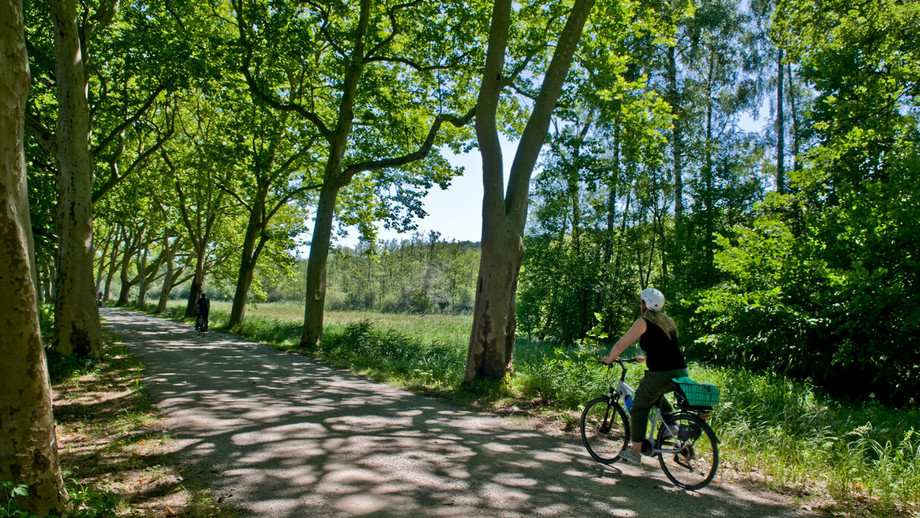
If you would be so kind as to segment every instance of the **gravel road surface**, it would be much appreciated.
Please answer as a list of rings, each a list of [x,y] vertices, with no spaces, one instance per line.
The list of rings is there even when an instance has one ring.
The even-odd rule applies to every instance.
[[[147,368],[145,385],[166,418],[166,427],[178,443],[178,453],[189,476],[210,482],[213,491],[238,508],[244,516],[273,517],[345,516],[536,517],[769,517],[814,516],[784,496],[753,491],[718,480],[698,493],[676,490],[663,475],[655,459],[645,458],[643,466],[602,465],[590,459],[576,435],[546,433],[504,418],[465,410],[437,398],[419,396],[295,354],[286,353],[220,333],[197,337],[192,327],[115,308],[101,308],[105,327],[122,338],[124,344]]]

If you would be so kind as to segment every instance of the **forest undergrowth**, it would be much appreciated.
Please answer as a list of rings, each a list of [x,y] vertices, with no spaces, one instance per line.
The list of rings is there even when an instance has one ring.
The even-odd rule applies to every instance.
[[[721,388],[722,400],[709,418],[721,440],[722,461],[718,480],[730,483],[755,483],[770,490],[791,494],[815,508],[840,516],[920,516],[920,409],[893,409],[874,402],[843,401],[828,396],[809,384],[773,375],[692,363],[691,375],[696,381],[713,383]],[[464,406],[549,420],[570,431],[577,428],[582,403],[606,392],[605,367],[596,362],[607,350],[583,343],[565,347],[519,338],[514,353],[514,375],[500,383],[468,391],[460,388],[464,372],[470,321],[468,316],[430,316],[348,312],[329,312],[326,317],[325,342],[321,350],[302,352],[380,381],[393,383],[418,392],[443,396]],[[234,332],[249,339],[287,350],[298,350],[303,308],[295,304],[265,304],[251,308],[242,327]],[[230,311],[217,301],[212,305],[211,328],[219,329]],[[642,369],[632,369],[628,376],[633,387],[638,383]]]

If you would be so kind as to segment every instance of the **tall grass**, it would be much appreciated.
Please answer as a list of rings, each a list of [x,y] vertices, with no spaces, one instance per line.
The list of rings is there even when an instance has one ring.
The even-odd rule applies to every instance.
[[[920,409],[889,409],[879,404],[834,400],[811,386],[774,375],[693,364],[690,376],[699,381],[717,384],[722,390],[722,401],[709,417],[722,442],[722,455],[725,472],[759,472],[775,487],[826,487],[827,494],[843,506],[858,499],[870,503],[875,513],[890,514],[906,508],[917,510],[920,497]],[[327,312],[323,350],[312,352],[328,361],[362,372],[375,379],[394,381],[410,387],[457,395],[464,372],[471,316],[428,316],[349,312]],[[501,387],[498,397],[515,399],[522,406],[538,406],[562,416],[577,413],[585,401],[605,393],[611,371],[596,361],[608,351],[582,345],[563,348],[519,338],[514,351],[514,376]],[[239,333],[251,339],[291,350],[299,345],[303,306],[298,304],[265,304],[250,308]],[[230,304],[212,303],[212,327],[226,321]],[[627,380],[635,387],[642,371],[634,367]]]
[[[724,438],[726,455],[742,470],[757,470],[770,475],[775,484],[783,486],[823,479],[830,495],[840,503],[865,495],[878,502],[879,510],[895,511],[896,507],[920,503],[920,409],[890,409],[879,404],[838,400],[825,396],[806,383],[792,381],[773,375],[757,374],[741,370],[712,368],[693,372],[694,378],[707,379],[723,388],[724,402],[713,415],[715,427]]]

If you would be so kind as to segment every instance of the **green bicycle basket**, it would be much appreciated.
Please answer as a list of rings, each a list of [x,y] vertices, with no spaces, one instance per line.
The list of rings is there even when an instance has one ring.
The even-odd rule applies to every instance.
[[[712,384],[705,383],[701,384],[694,381],[688,377],[682,377],[673,379],[676,385],[675,391],[679,399],[685,401],[687,406],[697,409],[711,409],[718,403],[720,394],[718,387]]]

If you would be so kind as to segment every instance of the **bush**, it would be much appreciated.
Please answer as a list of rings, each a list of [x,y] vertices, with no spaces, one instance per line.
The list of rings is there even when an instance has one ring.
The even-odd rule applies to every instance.
[[[707,330],[689,349],[691,355],[749,369],[780,372],[798,379],[809,380],[838,394],[868,400],[878,399],[896,405],[915,405],[920,388],[920,350],[912,346],[920,325],[920,310],[911,301],[917,295],[906,293],[908,283],[897,281],[882,270],[866,271],[833,269],[822,256],[821,244],[795,234],[791,226],[777,218],[764,214],[749,228],[736,226],[734,239],[720,238],[716,264],[727,277],[725,282],[701,293],[695,325]]]

